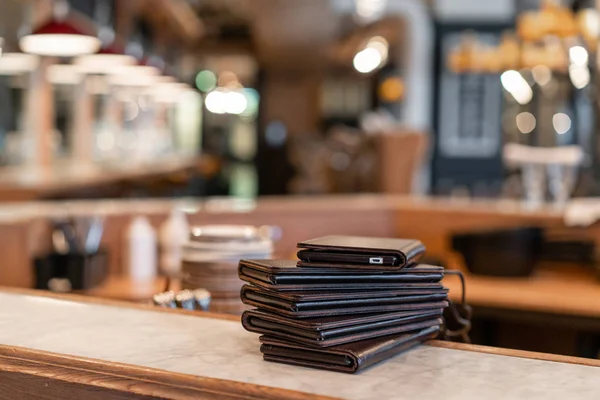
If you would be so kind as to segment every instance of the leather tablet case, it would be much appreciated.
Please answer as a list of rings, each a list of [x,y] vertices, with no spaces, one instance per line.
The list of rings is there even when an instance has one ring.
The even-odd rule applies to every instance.
[[[260,337],[262,351],[264,360],[281,363],[349,373],[355,373],[389,358],[409,349],[426,340],[435,338],[438,334],[439,327],[433,326],[415,332],[399,334],[360,341],[322,349],[309,348],[300,344],[293,343],[265,335]]]
[[[314,263],[307,262],[301,258],[297,266],[305,267],[340,268],[385,271],[391,271],[398,270],[418,261],[425,254],[425,247],[420,241],[413,239],[379,238],[367,237],[345,236],[338,236],[334,235],[309,240],[298,243],[298,248],[304,249],[330,251],[338,253],[357,254],[364,254],[376,256],[382,256],[389,255],[397,257],[399,261],[398,265],[389,265],[369,264],[359,265],[355,264],[325,263],[324,262]]]
[[[274,316],[260,311],[248,310],[242,316],[242,324],[247,331],[264,334],[292,342],[301,343],[311,347],[328,347],[378,337],[417,330],[432,326],[440,326],[442,322],[440,310],[433,310],[410,315],[369,322],[364,322],[350,326],[318,330],[302,329],[289,323],[294,321],[287,318]],[[355,317],[351,317],[356,322],[361,320]]]
[[[241,299],[243,303],[249,305],[293,318],[305,318],[322,316],[384,312],[436,309],[447,307],[447,293],[443,291],[437,291],[433,293],[414,295],[400,295],[384,297],[371,297],[352,298],[349,293],[341,293],[338,298],[333,298],[331,293],[317,294],[311,294],[312,298],[297,296],[292,296],[288,293],[274,292],[246,284],[241,291]]]
[[[444,275],[444,268],[426,265],[417,265],[397,271],[389,272],[381,272],[366,270],[356,270],[325,268],[300,268],[296,266],[296,262],[291,260],[241,260],[238,269],[238,274],[241,280],[245,281],[264,288],[282,291],[321,290],[337,291],[342,290],[363,290],[367,288],[371,290],[388,289],[402,289],[410,286],[426,288],[437,288],[442,287],[439,283]]]

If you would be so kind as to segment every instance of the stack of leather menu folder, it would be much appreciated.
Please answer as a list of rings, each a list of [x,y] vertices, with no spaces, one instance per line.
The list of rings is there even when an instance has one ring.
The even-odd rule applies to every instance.
[[[242,323],[246,330],[260,334],[261,351],[265,360],[289,364],[346,372],[356,372],[401,352],[423,341],[437,336],[441,327],[443,309],[448,306],[446,289],[442,286],[443,268],[417,263],[425,251],[423,244],[416,240],[337,236],[330,236],[299,243],[298,261],[286,260],[240,260],[238,275],[246,282],[241,291],[242,302],[257,308],[243,312]]]

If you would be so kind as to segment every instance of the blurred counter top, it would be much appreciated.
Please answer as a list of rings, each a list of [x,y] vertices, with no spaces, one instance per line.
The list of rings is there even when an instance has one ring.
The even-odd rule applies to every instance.
[[[556,316],[561,315],[589,318],[594,322],[595,327],[600,327],[600,281],[593,271],[578,265],[542,263],[537,269],[532,276],[526,277],[511,278],[465,274],[467,302],[473,306],[516,311],[544,313]],[[459,278],[452,276],[445,276],[443,285],[450,289],[450,296],[456,301],[460,301],[461,290]]]
[[[597,399],[597,388],[589,383],[600,380],[600,361],[432,341],[377,365],[357,375],[352,375],[264,362],[259,351],[258,336],[243,330],[239,320],[218,315],[164,310],[142,306],[126,306],[111,302],[81,301],[75,296],[44,296],[8,290],[0,293],[0,396],[4,398],[42,397],[81,398],[238,398],[305,399],[341,398],[352,399],[484,399],[544,400],[553,399]]]
[[[121,165],[117,163],[100,165],[96,164],[84,165],[71,161],[59,162],[55,165],[43,168],[39,167],[16,166],[0,167],[0,202],[36,200],[64,192],[86,188],[94,188],[123,181],[143,179],[171,174],[195,167],[199,161],[199,157],[180,157],[164,157],[150,162]]]
[[[600,223],[581,228],[570,228],[564,224],[562,212],[549,208],[533,211],[523,208],[521,202],[498,200],[454,200],[446,198],[418,197],[391,195],[339,195],[333,196],[267,197],[251,200],[224,198],[197,199],[191,198],[169,199],[128,199],[112,200],[12,202],[0,204],[0,239],[5,245],[3,249],[5,260],[11,266],[0,270],[0,285],[23,287],[31,287],[33,281],[30,264],[31,256],[46,250],[40,245],[51,246],[48,235],[48,218],[95,214],[105,216],[105,232],[101,245],[110,252],[109,270],[112,276],[122,276],[123,233],[133,215],[147,215],[154,227],[158,227],[174,207],[185,211],[191,225],[208,224],[228,224],[273,225],[281,228],[282,238],[275,243],[275,256],[279,258],[294,258],[298,241],[334,233],[338,234],[383,237],[407,237],[420,239],[427,246],[427,255],[434,262],[441,261],[454,268],[461,268],[461,262],[451,248],[450,237],[454,232],[530,225],[547,227],[551,233],[571,233],[591,239],[600,245]],[[126,290],[130,285],[115,278],[93,292],[97,296],[124,299],[136,299],[144,297],[146,291]],[[487,285],[492,288],[496,278],[485,279],[471,278],[472,286]],[[549,279],[571,285],[561,274],[569,275],[568,270]],[[589,286],[598,284],[591,276],[581,277]],[[517,281],[528,287],[537,281],[535,277],[531,280]],[[550,292],[555,289],[548,282],[543,290]],[[529,298],[532,304],[539,300],[533,293]],[[596,308],[597,303],[578,306]],[[507,288],[513,283],[509,280],[498,280],[506,283]],[[482,298],[489,291],[481,290]],[[515,304],[526,299],[514,299]]]
[[[198,213],[240,215],[254,213],[258,214],[273,213],[325,213],[333,211],[352,212],[356,211],[417,212],[429,212],[437,214],[455,214],[479,216],[494,215],[524,218],[528,220],[544,220],[561,221],[564,213],[548,206],[534,211],[524,208],[521,202],[510,200],[458,200],[440,197],[424,197],[397,195],[357,194],[352,195],[302,196],[267,196],[256,199],[216,198],[201,199],[193,198],[165,199],[118,199],[39,201],[24,201],[13,199],[0,203],[0,223],[4,214],[17,215],[22,218],[41,216],[51,216],[57,213],[85,213],[116,214],[140,212],[161,213],[168,212],[174,207],[180,208],[190,215]],[[85,176],[94,176],[95,182],[99,183],[119,179],[138,177],[172,171],[191,166],[199,160],[184,160],[169,164],[152,167],[139,167],[128,170],[99,170],[76,172],[77,178],[73,178],[72,184],[87,184]],[[60,181],[64,177],[59,174],[50,176],[36,175],[30,171],[13,171],[6,175],[0,167],[0,195],[12,185],[15,190],[37,190],[36,188],[66,187],[71,183]]]

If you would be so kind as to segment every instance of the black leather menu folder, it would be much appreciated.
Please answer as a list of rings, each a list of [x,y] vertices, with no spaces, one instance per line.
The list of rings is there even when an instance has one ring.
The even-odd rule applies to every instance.
[[[303,344],[309,347],[327,347],[394,334],[413,331],[441,324],[441,310],[432,310],[416,312],[402,312],[360,316],[344,316],[316,318],[319,322],[314,322],[315,318],[304,320],[296,320],[271,314],[258,310],[247,310],[242,316],[242,324],[247,331],[263,334],[289,341]]]
[[[311,348],[302,345],[279,339],[266,335],[260,336],[261,346],[261,351],[265,360],[275,362],[300,366],[316,368],[341,372],[355,373],[409,349],[426,340],[435,338],[439,332],[439,326],[434,326],[413,332],[387,336],[350,343],[321,349]]]
[[[331,292],[321,294],[313,293],[311,298],[301,297],[303,295],[289,296],[289,294],[267,290],[246,284],[241,291],[241,299],[243,303],[249,305],[281,315],[293,318],[305,318],[321,316],[383,312],[438,309],[447,307],[447,292],[443,290],[437,290],[422,294],[406,294],[402,293],[379,297],[374,293],[367,297],[353,297],[348,293],[340,293],[336,299]]]
[[[380,238],[332,235],[309,240],[298,243],[298,248],[302,249],[298,253],[299,260],[298,266],[305,267],[342,268],[368,270],[387,270],[391,271],[398,270],[418,261],[425,254],[425,247],[419,240],[413,239]]]
[[[398,271],[386,272],[366,270],[360,270],[325,268],[298,268],[295,261],[287,260],[240,260],[238,274],[241,280],[263,288],[280,291],[297,291],[316,290],[339,291],[357,290],[402,289],[412,287],[428,288],[432,289],[441,287],[440,282],[444,275],[444,269],[440,267],[416,264]]]

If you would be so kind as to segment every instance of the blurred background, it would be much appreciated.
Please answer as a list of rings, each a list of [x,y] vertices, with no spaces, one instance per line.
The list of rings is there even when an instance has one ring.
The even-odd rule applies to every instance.
[[[327,234],[418,238],[428,247],[427,261],[467,273],[467,298],[474,308],[473,342],[597,358],[600,350],[599,218],[600,214],[599,72],[600,2],[589,0],[148,0],[3,0],[0,4],[0,238],[7,265],[0,270],[0,285],[69,292],[134,301],[147,301],[175,281],[180,289],[206,288],[212,295],[212,311],[241,313],[236,263],[245,253],[218,253],[212,240],[235,241],[250,235],[262,257],[295,257],[296,242]],[[206,238],[190,236],[199,225],[211,225]],[[451,296],[460,297],[458,282],[450,282]]]
[[[513,198],[541,196],[521,175],[536,174],[518,158],[531,147],[562,148],[571,162],[557,173],[565,187],[556,190],[584,195],[594,194],[597,171],[595,69],[599,23],[594,1],[498,1],[488,7],[469,0],[412,1],[398,0],[219,1],[9,0],[3,3],[1,26],[4,56],[0,60],[0,162],[6,167],[0,175],[7,189],[18,188],[22,179],[39,180],[39,192],[6,194],[7,198],[167,197],[184,195],[254,197],[258,195],[377,192]],[[58,181],[73,187],[42,191],[41,186]],[[582,168],[574,177],[561,178],[572,165]],[[102,190],[92,184],[99,173],[103,175]],[[162,179],[148,179],[145,164]],[[132,179],[124,179],[114,170],[132,172]],[[75,185],[86,173],[90,179]]]

